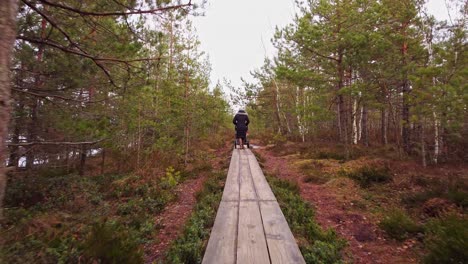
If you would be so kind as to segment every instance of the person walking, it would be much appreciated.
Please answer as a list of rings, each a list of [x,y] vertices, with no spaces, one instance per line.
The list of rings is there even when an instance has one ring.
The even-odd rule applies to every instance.
[[[244,150],[244,144],[246,141],[246,137],[248,129],[248,126],[250,122],[248,115],[245,110],[241,109],[239,109],[239,110],[236,114],[233,119],[233,124],[235,125],[236,135],[236,140],[240,140],[240,148]]]

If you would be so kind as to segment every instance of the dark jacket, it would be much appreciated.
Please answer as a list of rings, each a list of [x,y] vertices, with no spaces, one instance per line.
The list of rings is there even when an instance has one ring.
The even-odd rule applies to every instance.
[[[247,131],[248,129],[248,125],[250,122],[248,116],[246,112],[242,110],[240,110],[235,116],[233,120],[233,124],[236,126],[236,130],[239,132],[240,131]]]

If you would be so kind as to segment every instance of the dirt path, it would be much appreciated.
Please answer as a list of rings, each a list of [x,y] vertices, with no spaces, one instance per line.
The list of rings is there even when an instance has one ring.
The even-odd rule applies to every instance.
[[[201,189],[206,178],[206,176],[202,176],[195,179],[190,179],[177,186],[176,191],[178,198],[175,202],[169,204],[163,212],[155,218],[156,225],[161,226],[161,228],[157,236],[156,243],[147,246],[145,250],[147,253],[145,257],[145,263],[152,263],[156,260],[160,260],[170,245],[178,236],[182,230],[185,223],[188,219],[196,202],[195,194]]]
[[[348,241],[348,247],[346,247],[344,256],[347,263],[416,263],[417,260],[408,249],[411,245],[406,245],[385,239],[382,233],[371,219],[370,215],[355,210],[348,204],[344,203],[337,198],[341,195],[336,190],[324,185],[303,182],[303,175],[290,165],[291,161],[286,157],[276,157],[270,152],[262,148],[257,148],[256,152],[260,153],[265,160],[264,164],[266,172],[275,173],[281,178],[295,181],[299,183],[301,196],[315,206],[316,210],[316,217],[319,224],[325,228],[333,228],[340,236]]]
[[[162,213],[155,217],[155,224],[161,227],[156,237],[155,243],[145,246],[145,263],[154,263],[154,261],[161,261],[161,260],[171,244],[182,232],[186,222],[190,216],[196,203],[195,195],[203,188],[203,184],[207,178],[207,173],[202,173],[197,178],[187,180],[176,187],[175,191],[178,197],[176,201],[168,205]],[[221,170],[229,156],[230,144],[213,152],[212,155],[213,157],[209,160],[213,170]]]

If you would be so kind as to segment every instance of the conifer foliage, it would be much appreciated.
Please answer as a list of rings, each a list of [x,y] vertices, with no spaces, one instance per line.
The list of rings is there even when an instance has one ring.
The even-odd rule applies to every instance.
[[[101,159],[101,173],[106,171],[106,164],[112,162],[119,171],[138,169],[152,169],[162,164],[188,164],[199,154],[196,150],[208,137],[217,133],[225,120],[228,109],[220,89],[210,92],[209,85],[210,65],[206,55],[199,48],[199,41],[189,18],[197,13],[200,7],[190,1],[150,1],[128,0],[109,1],[105,0],[91,1],[66,0],[60,1],[38,0],[21,0],[18,7],[16,27],[16,37],[10,66],[11,86],[2,81],[2,91],[11,91],[11,118],[8,131],[1,140],[9,145],[0,151],[6,154],[7,165],[32,171],[41,168],[58,168],[70,172],[76,170],[80,174],[84,174],[92,156],[94,161]],[[2,114],[8,115],[9,109],[2,109]],[[8,123],[1,123],[2,129]]]
[[[362,1],[347,0],[317,1],[310,0],[298,3],[299,11],[293,23],[277,30],[273,42],[279,53],[254,74],[259,84],[247,84],[251,113],[263,120],[264,127],[274,133],[293,139],[304,141],[319,139],[339,140],[346,148],[348,157],[350,147],[355,144],[370,145],[394,145],[401,155],[412,155],[420,158],[423,164],[436,163],[453,160],[467,160],[466,149],[468,142],[467,73],[466,39],[467,1],[451,1],[452,5],[458,7],[458,14],[449,22],[441,22],[427,14],[423,1],[411,0],[385,1],[366,0]]]

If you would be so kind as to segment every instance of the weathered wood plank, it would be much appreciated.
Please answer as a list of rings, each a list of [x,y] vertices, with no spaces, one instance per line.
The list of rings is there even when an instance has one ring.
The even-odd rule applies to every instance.
[[[239,151],[240,159],[240,198],[242,200],[256,200],[257,198],[252,179],[249,163],[249,159],[246,150],[237,150]]]
[[[294,238],[284,217],[273,193],[255,157],[251,150],[233,150],[231,162],[227,177],[222,200],[219,208],[203,260],[204,264],[217,263],[294,263],[305,263]]]
[[[270,263],[268,252],[259,209],[257,201],[241,201],[239,209],[238,243],[237,250],[237,263],[240,264],[250,264],[248,263],[257,264]]]
[[[252,150],[247,150],[247,156],[249,160],[249,164],[253,181],[255,186],[257,195],[259,200],[273,200],[277,201],[269,185],[255,156],[251,151]]]
[[[265,232],[272,264],[306,263],[298,247],[293,235],[277,202],[275,201],[260,201],[260,208],[263,219],[263,224]]]
[[[238,217],[238,202],[221,202],[218,210],[214,224],[204,256],[202,263],[205,264],[215,264],[222,263],[231,264],[235,263],[237,251],[236,246],[236,240]]]
[[[232,154],[230,165],[227,176],[223,193],[222,200],[225,201],[238,201],[239,197],[239,178],[238,180],[239,172],[239,152],[238,150],[234,150]]]

